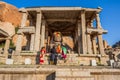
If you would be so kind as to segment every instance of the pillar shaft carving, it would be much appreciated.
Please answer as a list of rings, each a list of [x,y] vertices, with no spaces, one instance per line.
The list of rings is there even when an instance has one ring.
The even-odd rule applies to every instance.
[[[40,49],[43,47],[45,47],[45,21],[43,19],[42,23],[41,32],[41,38],[40,45]]]
[[[35,34],[31,34],[31,38],[30,45],[30,50],[33,51],[34,49],[34,42]]]
[[[77,26],[77,32],[76,37],[76,41],[78,44],[77,43],[78,47],[78,52],[79,54],[82,53],[82,48],[81,43],[82,45],[81,40],[81,28],[80,21],[78,21]],[[76,31],[75,30],[75,32],[76,32]]]
[[[92,44],[93,54],[96,54],[97,53],[96,42],[96,37],[95,35],[92,39]]]
[[[100,20],[99,13],[96,13],[96,25],[97,29],[102,28],[101,25]]]
[[[16,47],[16,51],[21,51],[22,47],[22,37],[24,37],[20,34],[19,33],[17,40]]]
[[[86,24],[85,15],[85,11],[83,11],[85,10],[81,11],[81,26],[82,38],[82,53],[85,54],[87,53],[87,49],[86,45],[87,47],[86,40]]]
[[[41,12],[37,12],[36,24],[36,28],[35,31],[36,29],[35,36],[35,41],[34,50],[37,51],[39,50],[40,46],[39,47],[40,43],[40,37],[41,25],[42,13]]]
[[[21,51],[22,47],[22,34],[18,34],[18,36],[16,44],[16,51]],[[21,28],[26,26],[27,16],[27,12],[23,12],[21,24],[20,28],[21,26]]]
[[[92,46],[90,33],[88,34],[87,35],[87,51],[90,55],[92,52]]]
[[[104,53],[104,49],[102,36],[101,34],[97,36],[98,38],[98,43],[99,53],[103,55],[104,55],[105,51]]]
[[[28,16],[26,12],[23,12],[21,24],[21,27],[25,27],[26,26],[27,16]]]
[[[10,39],[6,39],[4,50],[4,54],[7,59],[8,57],[8,51],[10,43]]]
[[[100,54],[104,54],[103,39],[102,38],[102,32],[98,32],[98,36],[97,34],[98,40],[98,44],[99,52]],[[103,28],[101,26],[100,20],[99,13],[96,13],[96,25],[97,29]]]

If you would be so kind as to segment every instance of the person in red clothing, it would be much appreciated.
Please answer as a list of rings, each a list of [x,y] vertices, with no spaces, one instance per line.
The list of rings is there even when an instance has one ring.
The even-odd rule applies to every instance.
[[[45,47],[42,47],[41,51],[40,52],[40,64],[43,64],[44,62],[44,56],[46,52]]]

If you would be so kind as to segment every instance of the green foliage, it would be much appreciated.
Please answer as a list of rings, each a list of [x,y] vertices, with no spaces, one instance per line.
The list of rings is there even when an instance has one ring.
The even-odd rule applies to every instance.
[[[12,44],[12,40],[10,40],[10,48],[15,49],[15,47],[13,43]]]
[[[16,27],[15,30],[15,34],[16,34],[19,28],[20,27]]]
[[[5,41],[2,41],[0,44],[0,48],[4,48],[5,44]],[[13,43],[12,44],[12,40],[10,40],[10,48],[15,49],[15,47]]]

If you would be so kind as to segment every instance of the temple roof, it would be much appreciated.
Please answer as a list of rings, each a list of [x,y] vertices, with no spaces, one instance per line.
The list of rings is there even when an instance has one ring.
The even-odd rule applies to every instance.
[[[9,34],[1,29],[0,30],[0,37],[8,37],[9,35]]]
[[[95,8],[97,9],[93,8],[89,8],[75,7],[30,7],[32,8],[28,7],[30,8],[24,8],[18,9],[22,12],[26,12],[27,11],[31,18],[35,21],[36,21],[36,16],[37,12],[41,12],[42,14],[42,19],[46,21],[47,25],[49,28],[50,29],[54,31],[57,31],[58,30],[62,32],[65,30],[65,32],[69,32],[67,31],[71,32],[73,31],[76,25],[78,20],[81,21],[81,12],[84,11],[85,11],[85,13],[86,23],[91,21],[91,20],[95,19],[95,15],[97,11],[99,13],[101,10],[101,8]]]

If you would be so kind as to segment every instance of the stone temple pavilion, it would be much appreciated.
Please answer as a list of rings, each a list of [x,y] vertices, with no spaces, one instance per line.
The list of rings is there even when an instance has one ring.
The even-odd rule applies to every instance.
[[[108,32],[102,28],[100,21],[99,13],[101,12],[101,8],[97,8],[95,9],[91,8],[73,7],[34,7],[30,8],[30,7],[28,8],[22,8],[18,10],[23,14],[23,15],[20,28],[19,29],[17,33],[18,35],[15,54],[17,55],[18,54],[22,56],[23,53],[22,52],[26,51],[33,52],[33,54],[36,54],[37,51],[40,51],[41,47],[45,46],[47,50],[47,48],[51,45],[51,40],[53,36],[53,33],[58,31],[59,32],[61,33],[63,38],[66,36],[71,37],[73,44],[73,49],[72,47],[73,54],[76,53],[75,55],[78,55],[80,62],[86,65],[89,65],[89,61],[94,58],[95,59],[98,54],[101,55],[101,60],[103,63],[104,65],[106,57],[104,51],[103,40],[102,35]],[[26,36],[27,40],[27,42],[26,46],[23,46],[22,45],[22,35]],[[26,22],[29,22],[28,26],[27,24],[26,26]],[[24,49],[22,48],[24,47]],[[102,60],[103,58],[103,62]]]

